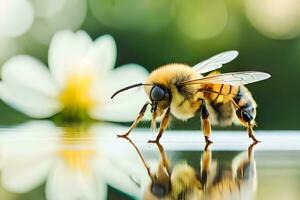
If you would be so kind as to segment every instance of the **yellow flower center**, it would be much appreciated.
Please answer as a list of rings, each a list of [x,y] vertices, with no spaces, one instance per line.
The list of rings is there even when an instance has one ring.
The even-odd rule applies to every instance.
[[[91,166],[91,162],[94,158],[96,156],[96,152],[94,148],[92,148],[93,141],[94,139],[88,132],[76,129],[70,128],[65,128],[63,137],[62,142],[63,146],[57,152],[59,157],[63,160],[70,170],[78,171],[84,173],[82,174],[91,175],[92,171]]]
[[[87,175],[91,174],[91,166],[90,166],[92,158],[93,157],[95,153],[94,150],[90,149],[85,149],[87,150],[81,149],[73,149],[75,150],[69,149],[70,150],[66,149],[59,151],[59,155],[64,161],[68,167],[72,170],[79,171]]]
[[[88,73],[84,74],[75,73],[70,75],[65,87],[62,91],[59,97],[60,100],[63,106],[64,107],[63,112],[68,118],[82,118],[86,116],[89,109],[91,109],[96,103],[91,94],[91,90],[93,82],[92,76]]]

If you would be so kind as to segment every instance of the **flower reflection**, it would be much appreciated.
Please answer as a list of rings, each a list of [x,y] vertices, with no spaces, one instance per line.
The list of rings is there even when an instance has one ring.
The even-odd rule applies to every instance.
[[[117,148],[107,149],[107,144],[113,141],[112,132],[122,131],[121,127],[109,125],[96,125],[89,127],[78,126],[61,128],[56,127],[50,122],[42,122],[32,122],[16,127],[13,131],[1,136],[0,141],[2,184],[5,189],[11,192],[20,193],[26,193],[41,185],[46,181],[46,198],[49,200],[75,200],[79,199],[96,200],[106,199],[107,195],[107,187],[108,185],[135,197],[139,195],[139,188],[130,180],[129,172],[132,173],[133,167],[139,160],[126,149],[122,148]],[[138,172],[136,168],[133,171]]]
[[[143,199],[168,199],[172,200],[179,199],[193,200],[204,199],[210,199],[214,200],[223,199],[252,199],[256,190],[256,166],[253,153],[253,148],[255,144],[250,145],[247,151],[240,153],[232,160],[230,170],[218,164],[218,162],[212,158],[212,154],[207,145],[204,150],[200,162],[200,171],[198,171],[185,161],[178,162],[173,167],[162,145],[158,143],[157,146],[160,153],[160,160],[156,169],[153,173],[138,148],[129,138],[126,138],[134,147],[136,149],[146,168],[150,179],[150,183],[146,184],[144,191]]]
[[[135,64],[129,64],[113,70],[116,58],[116,47],[114,39],[108,35],[103,36],[93,41],[85,31],[72,32],[68,30],[64,30],[56,33],[50,45],[48,61],[50,70],[50,73],[44,64],[32,57],[27,55],[21,55],[13,57],[4,64],[1,75],[3,80],[0,84],[0,97],[8,104],[29,116],[35,118],[46,118],[62,112],[64,119],[72,120],[77,119],[85,119],[89,117],[94,119],[114,121],[129,121],[134,119],[139,109],[139,105],[132,104],[128,99],[130,91],[127,95],[113,101],[110,100],[110,96],[116,89],[133,82],[143,81],[147,75],[146,70]],[[145,97],[143,91],[133,91],[137,102],[142,102]],[[128,116],[123,114],[128,112]]]

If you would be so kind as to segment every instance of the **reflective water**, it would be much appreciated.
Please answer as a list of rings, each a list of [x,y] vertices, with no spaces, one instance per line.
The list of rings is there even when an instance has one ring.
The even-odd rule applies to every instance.
[[[300,132],[257,132],[257,136],[264,142],[256,145],[250,145],[250,141],[244,132],[214,132],[213,139],[215,143],[205,148],[201,135],[198,131],[182,132],[168,131],[163,137],[161,144],[148,144],[147,140],[153,136],[148,130],[138,129],[130,136],[132,141],[114,136],[125,131],[126,127],[109,124],[75,125],[66,127],[58,127],[47,121],[32,121],[18,126],[0,129],[0,172],[1,176],[0,193],[0,200],[9,200],[22,199],[39,200],[43,199],[54,200],[149,199],[281,199],[299,199],[300,193]]]

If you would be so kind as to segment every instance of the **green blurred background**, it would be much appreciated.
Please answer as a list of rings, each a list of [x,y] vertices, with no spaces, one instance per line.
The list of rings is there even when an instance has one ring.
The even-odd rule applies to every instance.
[[[47,54],[49,42],[54,32],[59,29],[70,28],[76,30],[81,29],[87,31],[94,39],[104,34],[111,34],[116,40],[118,52],[116,67],[128,63],[136,63],[145,67],[150,71],[159,66],[172,62],[184,63],[192,65],[217,53],[227,50],[236,49],[241,53],[238,58],[224,67],[221,72],[256,70],[268,72],[272,75],[271,79],[248,86],[258,103],[258,129],[299,129],[298,118],[299,111],[298,102],[300,95],[298,87],[298,74],[300,70],[300,0],[294,0],[184,0],[164,0],[160,1],[140,0],[75,0],[72,6],[67,4],[71,0],[65,0],[65,9],[57,20],[61,20],[64,16],[69,17],[64,24],[53,28],[51,22],[45,22],[40,18],[36,18],[30,30],[26,33],[19,37],[0,39],[0,66],[11,56],[22,53],[29,54],[47,63]],[[1,125],[8,125],[26,121],[28,118],[1,102],[0,107],[1,111],[0,120]],[[184,128],[199,129],[199,119],[191,119],[191,126],[181,122],[174,123],[173,128]],[[72,20],[72,26],[67,21]],[[77,21],[75,26],[73,20]]]

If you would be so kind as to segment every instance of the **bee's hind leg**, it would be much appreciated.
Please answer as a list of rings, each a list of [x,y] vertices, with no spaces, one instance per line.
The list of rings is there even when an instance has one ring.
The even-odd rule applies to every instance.
[[[209,113],[208,111],[204,100],[202,100],[201,111],[201,120],[202,130],[205,138],[205,142],[208,144],[213,143],[209,138],[211,134],[211,126],[208,116],[209,118]]]

